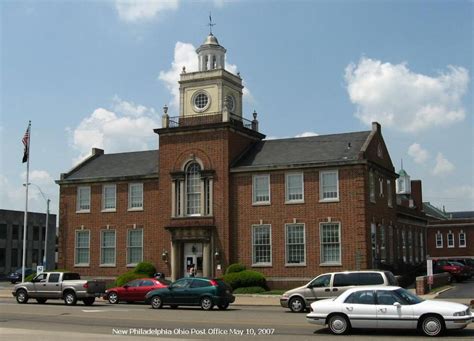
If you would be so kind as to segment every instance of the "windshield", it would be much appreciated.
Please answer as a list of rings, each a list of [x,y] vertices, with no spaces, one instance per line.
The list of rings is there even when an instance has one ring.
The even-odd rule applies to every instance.
[[[410,305],[417,304],[423,302],[424,300],[406,289],[400,288],[395,291],[395,293],[401,297]]]

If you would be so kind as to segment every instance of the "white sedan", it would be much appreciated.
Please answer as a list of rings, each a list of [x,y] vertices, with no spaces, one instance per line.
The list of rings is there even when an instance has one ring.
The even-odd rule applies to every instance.
[[[473,321],[474,317],[468,306],[462,304],[442,301],[424,300],[403,288],[390,286],[359,287],[348,290],[335,298],[320,300],[311,304],[311,311],[307,316],[307,321],[314,324],[327,325],[333,334],[344,334],[349,332],[351,328],[415,329],[417,329],[428,336],[438,336],[446,329],[460,329],[464,328]]]

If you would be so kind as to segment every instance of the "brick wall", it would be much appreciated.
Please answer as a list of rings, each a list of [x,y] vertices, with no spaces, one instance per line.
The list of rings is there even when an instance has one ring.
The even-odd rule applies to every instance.
[[[453,220],[431,221],[429,222],[427,230],[427,240],[428,254],[432,257],[448,258],[453,257],[474,257],[474,219],[451,219]],[[443,237],[443,248],[436,248],[436,234],[439,230]],[[465,234],[466,238],[466,247],[459,247],[459,234],[462,230]],[[454,235],[454,247],[448,248],[447,237],[450,230]]]

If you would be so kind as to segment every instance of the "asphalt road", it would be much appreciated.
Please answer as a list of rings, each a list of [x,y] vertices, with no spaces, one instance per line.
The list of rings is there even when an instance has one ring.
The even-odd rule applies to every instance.
[[[459,283],[454,283],[453,288],[449,290],[438,295],[438,298],[448,299],[451,298],[469,298],[473,300],[474,300],[474,277],[470,279]]]
[[[214,310],[209,312],[196,308],[189,308],[152,310],[147,304],[125,304],[111,305],[101,301],[90,308],[80,304],[73,307],[66,306],[60,301],[51,301],[43,305],[34,302],[23,305],[18,304],[12,299],[0,299],[0,334],[4,340],[23,340],[27,339],[44,340],[100,340],[113,338],[138,340],[145,339],[149,340],[150,336],[139,336],[143,333],[155,332],[151,336],[159,336],[163,339],[183,339],[240,340],[244,339],[287,340],[312,340],[316,338],[326,340],[349,339],[331,335],[327,329],[307,323],[304,314],[295,314],[277,307],[243,306],[230,307],[227,311]],[[420,339],[415,331],[358,330],[353,332],[351,339],[361,340],[386,338],[387,339]],[[467,328],[460,331],[451,332],[440,339],[474,339],[474,323]]]

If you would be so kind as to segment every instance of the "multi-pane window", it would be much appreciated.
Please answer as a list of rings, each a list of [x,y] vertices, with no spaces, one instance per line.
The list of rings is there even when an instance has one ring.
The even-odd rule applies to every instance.
[[[320,200],[328,201],[335,200],[339,199],[338,176],[338,170],[332,171],[326,171],[320,172]]]
[[[389,207],[393,207],[393,200],[392,187],[391,180],[387,180],[387,202]]]
[[[303,173],[290,173],[286,175],[286,202],[300,202],[304,201],[304,196]]]
[[[386,241],[385,226],[381,225],[380,228],[380,245],[381,257],[381,261],[386,261]]]
[[[20,230],[20,226],[18,225],[12,225],[12,240],[19,240]]]
[[[406,237],[406,233],[405,229],[402,229],[401,235],[402,237],[402,256],[403,262],[406,262],[407,258],[407,248]]]
[[[291,265],[298,264],[305,264],[305,228],[304,224],[286,224],[286,263]]]
[[[133,183],[129,184],[129,209],[134,210],[132,209],[137,209],[139,210],[143,208],[143,184],[141,183]]]
[[[454,248],[455,244],[454,246],[454,235],[450,230],[449,233],[447,235],[447,247],[450,248]]]
[[[253,257],[252,261],[254,265],[270,265],[272,257],[271,256],[271,225],[252,225],[252,243]]]
[[[77,188],[77,211],[82,212],[89,212],[90,210],[90,187],[88,186],[81,186]]]
[[[253,204],[261,204],[270,203],[270,175],[257,175],[253,176]]]
[[[466,235],[464,231],[462,229],[459,234],[459,247],[462,248],[466,247]]]
[[[321,264],[341,264],[341,248],[340,227],[340,223],[322,223],[320,226],[320,233],[321,255]]]
[[[425,257],[424,250],[424,242],[423,237],[424,237],[422,232],[420,232],[419,235],[419,240],[420,256],[420,261],[423,261]]]
[[[413,240],[411,228],[408,232],[408,246],[409,262],[412,263],[413,263]]]
[[[143,230],[141,229],[128,230],[127,243],[127,264],[130,265],[136,264],[142,261],[143,255]]]
[[[115,230],[101,230],[101,265],[115,265],[116,259],[116,235]]]
[[[187,215],[200,215],[201,213],[201,168],[199,164],[195,162],[191,162],[187,167],[186,172],[186,209]]]
[[[384,183],[383,178],[379,178],[379,196],[382,197],[383,197],[384,193]]]
[[[375,202],[375,177],[373,171],[370,171],[369,174],[369,192],[370,200],[371,202]]]
[[[110,185],[105,185],[103,186],[102,205],[102,209],[105,210],[112,210],[112,211],[116,209],[116,186],[117,185],[114,184]]]
[[[443,248],[443,236],[441,232],[439,231],[437,231],[436,236],[436,248]]]
[[[75,251],[75,265],[89,265],[90,249],[90,230],[76,230]]]
[[[11,251],[11,266],[13,267],[17,267],[18,265],[18,249],[14,248],[12,248]]]

